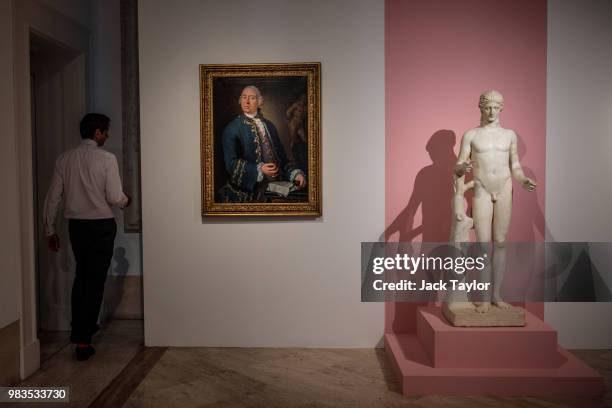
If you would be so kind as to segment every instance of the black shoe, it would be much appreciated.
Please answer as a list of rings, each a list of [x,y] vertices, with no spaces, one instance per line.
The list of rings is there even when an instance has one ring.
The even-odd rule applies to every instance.
[[[90,345],[86,347],[78,347],[78,346],[75,348],[76,358],[77,361],[83,361],[88,360],[91,356],[95,354],[95,349]]]

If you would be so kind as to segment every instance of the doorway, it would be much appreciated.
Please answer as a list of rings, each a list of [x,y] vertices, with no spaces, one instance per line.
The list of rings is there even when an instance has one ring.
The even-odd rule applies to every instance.
[[[31,112],[34,215],[36,298],[37,331],[41,346],[41,362],[45,361],[69,343],[70,317],[70,295],[72,282],[74,275],[74,261],[68,238],[67,223],[63,218],[61,207],[58,215],[56,227],[60,240],[60,251],[57,255],[47,250],[46,237],[43,219],[43,212],[45,196],[51,182],[56,158],[64,151],[79,144],[78,125],[79,121],[84,112],[86,103],[84,54],[36,33],[30,32],[30,82]]]

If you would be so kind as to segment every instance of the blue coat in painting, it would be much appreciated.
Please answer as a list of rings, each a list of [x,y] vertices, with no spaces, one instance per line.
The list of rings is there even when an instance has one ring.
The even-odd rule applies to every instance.
[[[227,183],[218,192],[217,202],[239,203],[258,202],[265,201],[264,196],[266,184],[265,179],[258,182],[258,164],[268,162],[274,162],[279,168],[279,179],[288,181],[296,174],[292,174],[293,170],[288,162],[286,154],[276,128],[270,121],[262,117],[258,116],[264,124],[266,129],[266,135],[261,135],[254,120],[245,115],[241,114],[230,122],[225,128],[222,137],[224,164],[227,175]],[[262,137],[266,137],[265,141]]]

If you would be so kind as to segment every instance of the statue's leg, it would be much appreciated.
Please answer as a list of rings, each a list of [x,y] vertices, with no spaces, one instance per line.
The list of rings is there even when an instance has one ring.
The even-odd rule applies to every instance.
[[[501,295],[501,289],[506,267],[506,238],[510,223],[512,206],[512,183],[510,178],[499,194],[494,205],[493,236],[494,243],[493,262],[493,291],[492,300],[494,304],[503,309],[507,309],[511,306],[503,301]]]
[[[474,227],[476,235],[476,239],[480,246],[481,253],[488,254],[490,251],[491,234],[492,228],[493,213],[494,209],[491,195],[478,180],[475,184],[472,213],[474,222]],[[483,313],[488,311],[490,307],[490,293],[486,292],[480,302],[475,302],[476,310]],[[482,282],[491,282],[491,267],[487,262],[485,268],[481,271],[479,281]]]

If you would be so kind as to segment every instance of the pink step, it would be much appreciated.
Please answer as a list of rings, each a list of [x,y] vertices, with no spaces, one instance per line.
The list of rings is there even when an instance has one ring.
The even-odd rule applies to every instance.
[[[439,307],[422,307],[417,310],[417,336],[433,367],[448,368],[559,368],[565,360],[557,349],[557,334],[555,330],[530,313],[526,311],[526,327],[455,327],[450,325],[443,316]]]
[[[564,361],[559,367],[546,369],[524,368],[476,368],[472,367],[456,368],[434,368],[431,360],[415,334],[385,334],[385,347],[388,358],[399,380],[403,394],[407,396],[422,395],[485,395],[508,396],[544,396],[551,397],[594,396],[601,395],[605,391],[603,377],[561,347],[556,349]]]

